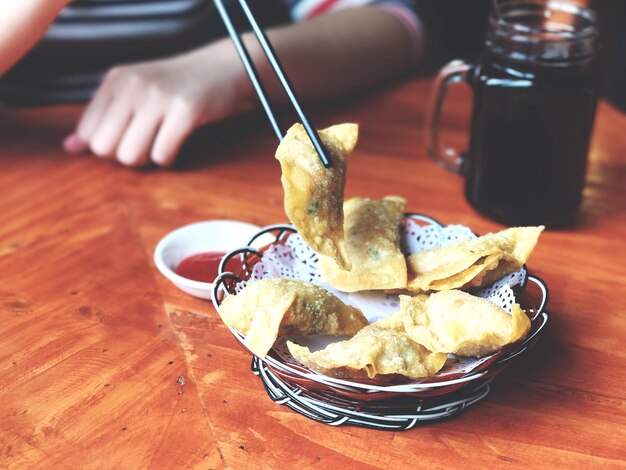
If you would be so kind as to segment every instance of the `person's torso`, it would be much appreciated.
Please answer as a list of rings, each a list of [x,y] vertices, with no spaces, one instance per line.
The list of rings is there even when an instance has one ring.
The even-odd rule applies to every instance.
[[[165,57],[191,50],[225,35],[226,31],[210,0],[77,0],[61,11],[57,19],[34,49],[0,79],[0,102],[7,104],[39,104],[81,101],[89,98],[106,70],[115,65]],[[255,10],[258,20],[265,25],[287,21],[288,13],[282,2],[265,0],[262,7]],[[247,29],[240,10],[234,1],[224,0],[238,26]]]

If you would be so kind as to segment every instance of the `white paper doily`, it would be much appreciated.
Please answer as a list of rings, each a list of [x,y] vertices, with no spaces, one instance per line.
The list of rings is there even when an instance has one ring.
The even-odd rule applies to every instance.
[[[307,281],[319,285],[340,298],[343,302],[359,308],[371,323],[399,311],[399,296],[395,294],[387,294],[377,291],[346,293],[333,288],[322,276],[318,266],[319,255],[309,247],[298,234],[294,232],[283,242],[271,245],[263,254],[262,259],[253,266],[249,281],[239,281],[235,287],[235,292],[239,292],[250,282],[266,278],[287,278]],[[421,251],[434,248],[444,247],[458,240],[468,239],[477,237],[469,228],[461,225],[442,226],[434,224],[423,225],[407,216],[402,228],[401,248],[406,256]],[[507,275],[473,294],[490,300],[510,313],[512,305],[516,303],[513,287],[525,283],[527,276],[526,269]],[[437,375],[453,375],[470,372],[492,357],[492,355],[477,359],[473,358],[460,358],[450,355],[446,365]],[[315,351],[323,348],[330,343],[345,339],[322,336],[309,336],[290,339]],[[279,337],[274,345],[273,349],[286,364],[300,365],[290,354],[286,345],[287,338]]]
[[[263,255],[262,260],[254,266],[249,281],[240,281],[236,287],[236,292],[241,291],[247,283],[265,278],[287,278],[307,281],[321,286],[340,298],[344,302],[360,309],[371,323],[399,310],[399,295],[381,293],[380,291],[371,291],[352,293],[345,293],[333,288],[322,276],[318,266],[319,255],[309,247],[296,232],[282,244],[273,244]],[[424,250],[446,246],[455,241],[477,237],[469,228],[459,225],[452,225],[443,227],[435,225],[421,226],[409,218],[403,226],[401,244],[405,256]],[[510,312],[515,300],[512,287],[525,283],[527,271],[523,270],[508,275],[473,294],[486,298]]]

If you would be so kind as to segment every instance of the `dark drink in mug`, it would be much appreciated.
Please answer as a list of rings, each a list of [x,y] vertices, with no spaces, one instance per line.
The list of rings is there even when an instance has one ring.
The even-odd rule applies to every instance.
[[[590,139],[597,99],[596,70],[597,21],[593,12],[574,5],[558,2],[517,1],[502,4],[498,16],[492,16],[485,52],[475,64],[454,63],[443,70],[439,78],[434,111],[431,115],[431,154],[447,166],[466,174],[465,196],[470,204],[484,214],[509,225],[537,225],[560,226],[571,221],[581,202]],[[439,149],[438,126],[440,106],[447,84],[463,79],[474,89],[474,99],[469,152],[462,159],[453,151]]]

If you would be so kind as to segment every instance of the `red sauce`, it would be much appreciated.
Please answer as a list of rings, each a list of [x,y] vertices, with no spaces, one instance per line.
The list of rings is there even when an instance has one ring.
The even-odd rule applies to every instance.
[[[212,283],[218,274],[218,268],[222,258],[226,252],[212,251],[210,252],[205,252],[189,256],[181,261],[175,270],[176,274],[191,280]]]

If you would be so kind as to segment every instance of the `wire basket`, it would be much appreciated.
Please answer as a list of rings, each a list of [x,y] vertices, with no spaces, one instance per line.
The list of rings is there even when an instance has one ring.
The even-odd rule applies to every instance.
[[[433,376],[418,381],[402,377],[386,377],[368,380],[342,379],[327,376],[303,366],[290,356],[285,338],[280,337],[264,359],[252,355],[252,370],[261,380],[269,397],[274,401],[316,421],[332,425],[353,425],[385,430],[409,429],[418,423],[435,421],[455,416],[488,395],[492,379],[531,348],[548,325],[549,315],[545,308],[548,297],[548,288],[542,280],[529,274],[525,268],[483,289],[484,296],[501,295],[499,302],[518,303],[531,319],[531,328],[525,340],[508,346],[493,354],[481,359],[465,359],[450,357],[441,371]],[[221,262],[218,277],[214,282],[213,302],[217,310],[225,295],[236,295],[251,280],[266,277],[292,277],[319,283],[318,256],[302,242],[292,225],[273,225],[260,230],[246,246],[228,253]],[[414,240],[406,242],[406,237],[429,238],[433,233],[443,235],[444,241],[417,240],[429,248],[434,243],[450,243],[460,238],[475,236],[467,227],[457,226],[444,227],[432,218],[418,214],[406,214],[403,223],[405,238],[403,251],[415,250]],[[386,294],[380,294],[380,302],[385,303],[387,310],[394,307],[393,298]],[[263,259],[278,256],[280,263],[276,266],[264,266]],[[247,351],[243,343],[245,336],[235,329],[229,328],[234,336]],[[232,271],[223,272],[227,264]]]

